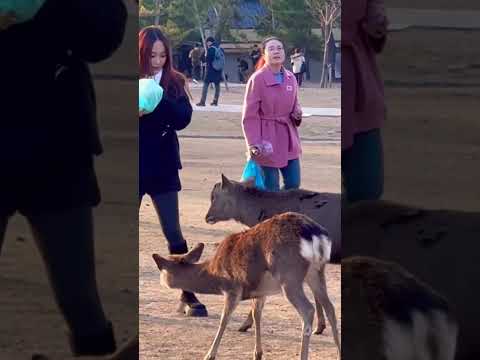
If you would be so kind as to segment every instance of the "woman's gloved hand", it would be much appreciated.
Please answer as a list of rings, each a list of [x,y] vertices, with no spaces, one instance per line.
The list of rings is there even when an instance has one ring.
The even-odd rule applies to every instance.
[[[302,119],[303,114],[301,109],[297,109],[290,114],[290,118],[295,126],[298,127],[301,125]]]

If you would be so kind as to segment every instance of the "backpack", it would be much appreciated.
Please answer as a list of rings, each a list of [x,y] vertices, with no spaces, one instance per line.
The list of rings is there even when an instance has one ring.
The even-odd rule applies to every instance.
[[[215,56],[213,61],[212,62],[212,66],[214,70],[221,71],[224,69],[225,63],[225,57],[224,53],[219,47],[215,47]]]

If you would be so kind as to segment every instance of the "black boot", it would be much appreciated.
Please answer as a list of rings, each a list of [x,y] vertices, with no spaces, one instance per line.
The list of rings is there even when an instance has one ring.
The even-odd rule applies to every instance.
[[[207,309],[197,298],[194,293],[187,291],[182,291],[182,295],[180,297],[180,303],[179,312],[180,312],[188,316],[197,317],[207,317],[208,313]]]
[[[186,242],[185,241],[181,243],[169,244],[169,253],[172,255],[182,255],[188,253],[188,247]]]
[[[206,307],[196,298],[195,294],[191,293],[192,292],[183,291],[180,300],[180,309],[185,315],[193,317],[207,317],[208,313]]]
[[[218,106],[218,100],[213,100],[211,104],[209,105],[214,106]]]
[[[100,356],[114,353],[116,350],[116,345],[113,328],[111,322],[108,322],[106,328],[102,332],[82,335],[69,334],[71,350],[75,356]]]
[[[201,107],[205,107],[205,103],[204,102],[200,102],[196,104],[196,106]]]

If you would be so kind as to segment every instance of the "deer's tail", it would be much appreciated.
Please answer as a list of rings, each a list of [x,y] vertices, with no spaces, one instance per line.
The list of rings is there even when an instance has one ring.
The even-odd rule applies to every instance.
[[[313,264],[314,264],[320,268],[326,263],[330,261],[332,245],[332,241],[325,228],[312,221],[307,221],[302,227],[300,233],[300,255]]]

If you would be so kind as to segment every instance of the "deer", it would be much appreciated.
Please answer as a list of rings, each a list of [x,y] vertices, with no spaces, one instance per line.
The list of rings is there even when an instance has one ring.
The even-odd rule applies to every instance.
[[[320,193],[302,189],[295,189],[277,192],[262,191],[256,188],[252,179],[241,182],[230,180],[222,173],[220,182],[215,184],[211,192],[211,203],[205,219],[208,224],[213,224],[222,221],[234,220],[244,225],[251,227],[277,214],[292,211],[307,215],[327,229],[333,242],[330,263],[339,263],[341,258],[341,195],[333,193]],[[326,323],[322,307],[329,307],[328,298],[323,297],[328,302],[322,303],[320,299],[315,298],[317,318],[317,327],[313,334],[322,334],[326,327]],[[244,332],[248,331],[253,325],[253,309],[237,331]]]
[[[374,359],[397,360],[429,359],[442,360],[455,360],[458,324],[452,307],[444,298],[427,285],[419,280],[396,263],[383,261],[369,257],[347,257],[342,262],[342,331],[344,331],[342,356],[343,360],[369,360]]]
[[[327,229],[332,240],[332,251],[330,263],[340,264],[341,258],[341,194],[337,193],[318,192],[302,189],[292,189],[275,192],[261,190],[255,187],[255,179],[248,179],[242,182],[233,181],[221,173],[221,181],[215,184],[212,189],[210,199],[210,206],[205,218],[207,224],[214,224],[221,221],[234,220],[246,226],[251,227],[275,215],[291,211],[307,215]]]
[[[266,297],[282,293],[296,310],[302,321],[302,330],[300,360],[307,360],[315,310],[305,294],[303,287],[304,282],[308,285],[317,298],[328,297],[324,285],[323,270],[330,257],[331,249],[331,241],[325,228],[306,216],[298,213],[289,212],[274,216],[247,230],[227,236],[219,245],[211,259],[199,263],[205,244],[199,243],[185,255],[170,255],[167,259],[157,254],[151,255],[160,271],[160,278],[162,285],[172,289],[181,289],[203,294],[215,294],[224,296],[224,306],[219,327],[212,344],[203,360],[212,360],[216,357],[221,339],[231,316],[240,301],[245,300],[252,300],[255,335],[254,360],[262,360],[261,329],[260,322]],[[331,324],[339,357],[340,351],[340,341],[337,329],[337,321],[333,306],[325,310]]]

